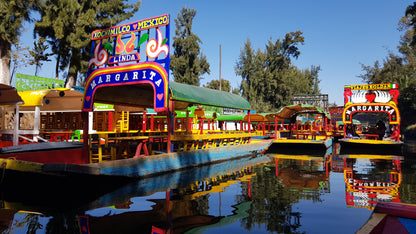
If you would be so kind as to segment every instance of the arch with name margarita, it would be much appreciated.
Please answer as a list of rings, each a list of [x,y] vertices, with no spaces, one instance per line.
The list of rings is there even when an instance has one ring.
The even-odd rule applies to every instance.
[[[392,124],[400,124],[400,115],[397,106],[384,103],[385,104],[377,103],[360,103],[358,104],[352,104],[348,106],[344,109],[343,116],[343,122],[346,124],[352,124],[353,115],[356,113],[368,112],[370,113],[383,112],[388,114],[389,118],[389,123]]]
[[[118,93],[106,92],[101,92],[98,99],[101,102],[113,103],[114,102],[122,104],[124,99],[130,101],[124,103],[128,105],[144,106],[153,108],[157,111],[167,111],[168,105],[168,76],[166,70],[160,64],[153,62],[146,62],[144,63],[132,64],[123,66],[102,68],[91,73],[87,80],[85,88],[85,97],[83,103],[83,111],[93,111],[93,104],[96,99],[97,90],[101,88],[113,87],[117,87],[125,94],[132,94],[122,98]],[[132,95],[142,93],[138,92],[141,88],[147,89],[152,86],[153,92],[151,92],[153,97],[149,97],[145,98],[132,97]],[[149,98],[153,99],[153,105],[149,107],[149,103],[143,101],[149,99]],[[147,92],[146,96],[149,96],[149,92]]]

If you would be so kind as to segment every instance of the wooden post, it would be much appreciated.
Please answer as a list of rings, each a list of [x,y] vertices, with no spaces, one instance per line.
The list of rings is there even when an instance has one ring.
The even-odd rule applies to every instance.
[[[279,117],[275,116],[275,139],[277,139],[277,133],[278,135],[277,128],[277,122],[278,118]]]
[[[81,113],[83,124],[84,122],[83,131],[83,141],[84,145],[83,150],[83,161],[84,163],[88,163],[89,161],[89,112],[85,111],[82,111]]]
[[[184,124],[185,124],[185,131],[187,135],[189,132],[190,127],[189,124],[190,120],[189,122],[189,111],[190,110],[186,109],[186,116],[185,120],[186,120]]]
[[[36,142],[38,142],[38,140],[37,136],[39,136],[40,120],[40,108],[39,106],[35,106],[34,120],[34,124],[33,139]]]
[[[113,129],[114,125],[113,126],[114,118],[114,111],[109,111],[108,116],[108,131],[114,131],[114,127]]]
[[[251,112],[252,111],[248,110],[248,130],[249,134],[251,131]]]
[[[167,115],[167,123],[168,127],[167,132],[168,130],[167,148],[167,152],[169,153],[173,151],[173,145],[171,141],[172,136],[174,133],[174,112],[175,114],[174,107],[174,103],[173,101],[169,101],[169,107]]]
[[[167,143],[167,153],[170,153],[172,149],[171,148],[171,140],[172,130],[171,132],[172,126],[171,115],[171,111],[169,110],[167,114],[167,129],[168,127],[167,132],[168,132]]]
[[[145,132],[146,132],[147,118],[146,112],[143,112],[142,128],[142,131]]]
[[[191,130],[192,132],[193,128],[192,118],[188,118],[188,123],[189,127],[188,128],[190,132]]]
[[[151,117],[151,123],[150,130],[153,131],[154,131],[154,114],[152,114]]]
[[[19,104],[16,104],[15,107],[14,128],[13,137],[13,145],[15,146],[19,144],[19,135],[20,117]]]

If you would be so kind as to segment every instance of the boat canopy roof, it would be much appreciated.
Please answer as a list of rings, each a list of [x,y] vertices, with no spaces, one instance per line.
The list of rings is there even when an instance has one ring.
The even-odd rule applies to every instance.
[[[274,116],[274,113],[272,118],[269,116],[273,115],[269,113],[257,113],[255,114],[251,114],[250,117],[250,121],[253,122],[273,122],[275,121]],[[248,122],[248,115],[246,114],[235,114],[233,115],[222,115],[218,116],[218,120],[221,121],[239,121]]]
[[[14,87],[4,84],[0,84],[0,105],[3,106],[9,106],[17,104],[23,104],[24,102],[20,96],[19,96],[17,91]]]
[[[283,107],[275,114],[280,118],[286,119],[290,119],[295,117],[300,114],[307,113],[318,114],[322,114],[328,118],[330,119],[330,115],[320,108],[313,105],[303,104],[298,104],[294,105],[291,105]]]
[[[251,114],[250,117],[250,121],[253,122],[269,122],[269,119],[266,118],[266,114],[264,113],[258,113],[254,114]],[[248,115],[246,115],[245,114],[243,122],[244,121],[248,121]]]
[[[229,115],[221,115],[217,117],[218,121],[243,121],[244,119],[245,114],[231,114]]]
[[[171,96],[170,99],[175,102],[175,109],[183,109],[193,104],[200,104],[210,106],[223,107],[228,108],[248,110],[250,109],[250,105],[248,101],[238,95],[233,94],[228,92],[184,84],[173,82],[169,82],[169,87]]]
[[[23,91],[18,93],[25,103],[21,106],[21,110],[25,111],[33,111],[35,106],[39,106],[41,111],[59,112],[60,111],[74,111],[78,112],[81,111],[83,95],[83,93],[72,89],[66,88],[57,88],[53,89],[49,89],[30,91]]]

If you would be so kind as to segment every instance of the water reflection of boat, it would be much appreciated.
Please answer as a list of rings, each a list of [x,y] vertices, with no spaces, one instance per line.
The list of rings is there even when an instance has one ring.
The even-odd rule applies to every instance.
[[[246,215],[245,211],[250,205],[250,188],[246,189],[246,198],[235,205],[235,215],[220,216],[207,215],[198,209],[199,202],[205,203],[207,198],[206,194],[219,192],[214,187],[238,180],[245,181],[249,180],[253,174],[250,167],[260,164],[268,163],[272,160],[269,156],[256,155],[254,156],[228,161],[213,165],[209,165],[143,179],[131,183],[104,195],[97,199],[73,201],[70,206],[66,204],[72,200],[68,198],[56,197],[62,202],[52,204],[48,201],[36,196],[36,190],[32,192],[33,199],[26,200],[20,196],[22,200],[18,201],[9,191],[4,191],[2,204],[4,209],[0,210],[0,213],[21,210],[32,212],[40,212],[44,215],[55,217],[65,217],[69,220],[77,220],[81,218],[77,214],[84,216],[86,211],[97,209],[120,209],[126,211],[118,214],[98,216],[88,215],[86,221],[90,230],[98,233],[109,232],[127,233],[139,230],[149,233],[153,225],[165,230],[170,228],[181,233],[190,229],[217,223],[222,224],[233,222]],[[143,196],[148,196],[161,191],[166,197],[147,200],[155,204],[149,210],[135,210],[135,198]],[[74,193],[81,193],[77,189]],[[55,225],[63,225],[61,222]],[[191,194],[200,194],[194,196]]]
[[[393,233],[397,234],[406,233],[414,233],[416,225],[416,205],[412,204],[399,203],[393,202],[383,202],[377,204],[371,216],[365,224],[356,232],[357,234],[378,233]]]
[[[271,154],[275,159],[275,176],[280,179],[281,184],[290,189],[297,189],[306,192],[318,191],[323,192],[330,192],[329,181],[329,174],[331,158],[330,155],[321,157],[305,155],[293,155]]]
[[[236,175],[246,175],[247,168],[256,165],[272,161],[271,157],[260,155],[252,155],[254,156],[228,161],[213,165],[207,165],[174,172],[167,174],[163,174],[153,177],[143,178],[139,180],[131,181],[123,183],[118,179],[118,187],[114,187],[111,191],[109,184],[104,195],[95,193],[95,197],[91,196],[86,196],[91,193],[83,192],[82,187],[70,186],[73,190],[72,192],[68,189],[61,191],[55,187],[52,189],[42,191],[38,185],[30,187],[23,190],[16,187],[15,190],[2,190],[3,204],[9,204],[5,207],[12,209],[23,209],[29,211],[43,212],[66,211],[98,208],[112,205],[111,201],[117,200],[121,203],[127,202],[131,197],[140,196],[146,196],[157,192],[166,191],[171,188],[181,188],[193,185],[198,181],[212,181],[210,180],[220,181],[219,176],[226,181],[232,179],[236,180],[240,176]],[[97,183],[101,188],[103,183]],[[26,196],[30,192],[31,196]],[[235,175],[232,177],[226,175],[228,175]],[[73,196],[77,194],[81,194],[78,196]],[[89,185],[94,187],[94,184]],[[67,184],[62,186],[69,186]]]
[[[399,189],[401,182],[401,161],[402,157],[394,156],[356,155],[350,156],[342,156],[344,160],[344,176],[346,187],[346,195],[345,197],[347,206],[356,207],[361,207],[373,210],[377,203],[389,201],[396,202],[400,202],[399,193]],[[367,163],[365,168],[361,168],[360,163],[366,163],[371,162],[370,168],[369,169]]]

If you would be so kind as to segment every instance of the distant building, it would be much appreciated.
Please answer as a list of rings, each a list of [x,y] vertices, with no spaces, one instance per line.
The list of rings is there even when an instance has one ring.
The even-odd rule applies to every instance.
[[[294,95],[293,98],[293,104],[304,104],[313,105],[318,107],[328,112],[329,108],[328,103],[328,95],[326,94],[320,94],[316,95]]]

